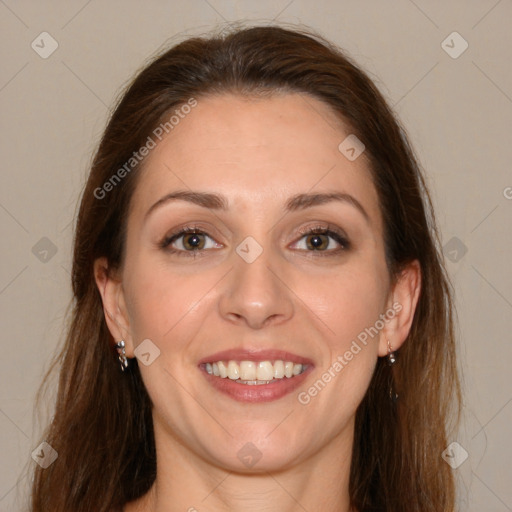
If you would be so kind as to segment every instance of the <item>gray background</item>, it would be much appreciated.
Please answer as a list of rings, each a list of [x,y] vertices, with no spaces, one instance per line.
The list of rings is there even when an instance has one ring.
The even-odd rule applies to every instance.
[[[226,21],[243,20],[258,22],[299,23],[313,28],[348,51],[372,77],[405,123],[432,189],[450,274],[457,294],[461,364],[464,370],[465,419],[462,431],[449,439],[458,443],[456,458],[466,451],[470,456],[454,471],[461,482],[461,510],[494,512],[512,511],[511,461],[512,388],[510,375],[512,314],[512,273],[510,267],[512,195],[512,72],[512,4],[511,0],[431,1],[240,0],[120,1],[26,1],[0,0],[0,66],[1,154],[0,222],[2,237],[0,280],[1,333],[0,385],[0,425],[2,452],[0,479],[0,511],[23,511],[28,479],[23,472],[34,463],[30,455],[39,443],[40,425],[33,413],[34,394],[64,331],[64,317],[70,297],[70,270],[73,221],[90,160],[112,105],[122,85],[163,45],[177,42],[188,35],[201,34]],[[57,50],[45,59],[38,54],[51,50],[51,40],[40,33],[47,31],[58,44]],[[469,45],[461,55],[464,41],[449,35],[456,30]]]

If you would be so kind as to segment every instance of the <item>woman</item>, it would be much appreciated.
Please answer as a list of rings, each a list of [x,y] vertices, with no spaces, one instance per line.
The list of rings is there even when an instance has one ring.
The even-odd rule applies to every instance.
[[[55,415],[44,439],[59,455],[47,469],[35,468],[32,511],[230,511],[454,511],[454,485],[450,467],[442,460],[450,411],[458,412],[459,384],[456,370],[451,289],[442,261],[430,197],[406,137],[375,85],[340,50],[315,35],[273,27],[255,27],[212,38],[189,38],[157,58],[135,78],[113,113],[96,154],[82,199],[76,230],[73,270],[74,309],[66,344],[60,356],[60,380]]]

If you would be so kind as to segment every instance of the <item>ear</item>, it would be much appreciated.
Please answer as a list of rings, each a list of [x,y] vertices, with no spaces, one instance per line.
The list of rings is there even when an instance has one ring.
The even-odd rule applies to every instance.
[[[388,354],[388,339],[392,351],[401,347],[409,334],[420,293],[421,287],[421,268],[418,260],[414,260],[403,269],[397,278],[390,293],[386,311],[395,313],[394,316],[387,315],[388,320],[381,332],[379,343],[379,356],[383,357]]]
[[[109,331],[116,342],[125,340],[126,352],[127,357],[134,357],[133,352],[134,348],[130,328],[129,316],[127,312],[122,281],[108,266],[108,260],[103,257],[98,259],[94,263],[94,275],[96,283],[102,299],[104,314]]]

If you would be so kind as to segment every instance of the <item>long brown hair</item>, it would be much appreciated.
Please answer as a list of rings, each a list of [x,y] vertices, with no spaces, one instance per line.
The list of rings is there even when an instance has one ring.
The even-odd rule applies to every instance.
[[[229,92],[252,95],[282,91],[305,93],[326,103],[365,145],[372,178],[377,190],[384,224],[386,258],[391,278],[396,278],[403,267],[417,258],[421,266],[422,288],[409,337],[399,350],[398,362],[392,369],[380,358],[366,395],[357,411],[349,492],[352,506],[359,511],[436,512],[454,510],[455,492],[451,469],[440,457],[447,444],[447,420],[453,410],[457,420],[461,401],[457,372],[452,289],[444,267],[432,204],[423,176],[404,131],[375,85],[340,49],[311,32],[270,26],[239,29],[205,38],[189,38],[154,59],[130,84],[110,118],[96,153],[81,202],[75,233],[72,279],[74,297],[68,335],[54,365],[61,365],[54,417],[45,434],[45,439],[58,453],[58,458],[47,470],[36,466],[31,498],[33,512],[104,512],[119,508],[147,492],[156,477],[156,459],[150,401],[135,360],[127,374],[120,371],[92,271],[95,259],[106,256],[111,270],[122,267],[127,213],[139,168],[128,171],[105,192],[104,184],[145,144],[155,128],[174,111],[191,99]],[[389,401],[389,386],[400,396],[397,402]]]

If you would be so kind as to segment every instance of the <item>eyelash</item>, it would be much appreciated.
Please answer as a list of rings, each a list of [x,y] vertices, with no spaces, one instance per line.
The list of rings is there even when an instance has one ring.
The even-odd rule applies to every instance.
[[[299,240],[309,235],[319,234],[328,236],[335,240],[341,247],[334,249],[321,251],[309,250],[300,250],[302,251],[315,253],[315,257],[318,256],[323,257],[334,256],[351,248],[351,245],[345,234],[334,227],[329,225],[327,226],[318,226],[299,229],[300,236]],[[161,249],[164,249],[168,252],[179,256],[192,257],[194,258],[208,249],[203,249],[188,251],[169,247],[174,241],[187,234],[198,234],[205,235],[213,240],[208,233],[198,226],[188,226],[181,228],[177,231],[168,235],[158,244]]]

